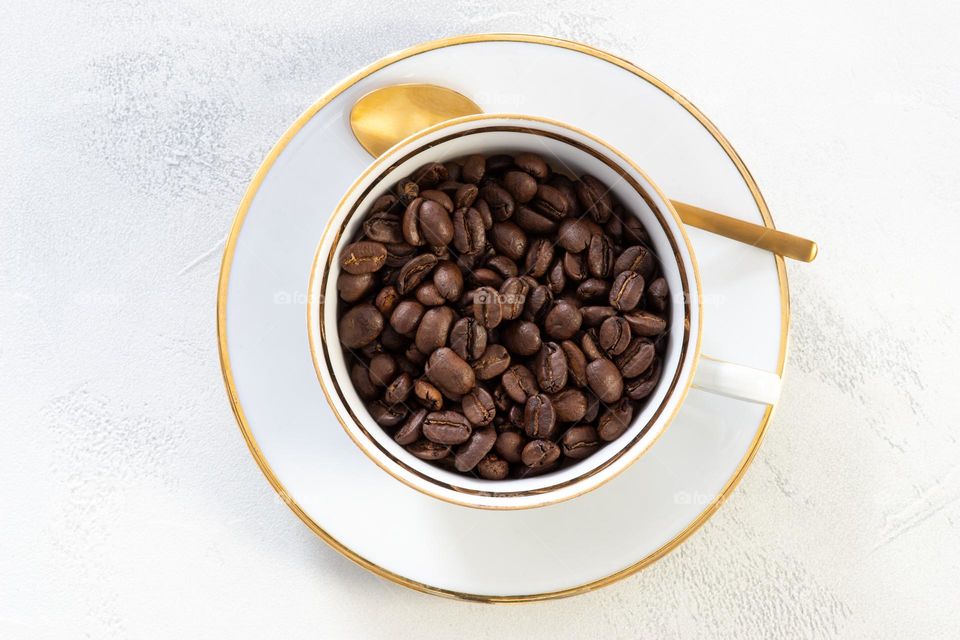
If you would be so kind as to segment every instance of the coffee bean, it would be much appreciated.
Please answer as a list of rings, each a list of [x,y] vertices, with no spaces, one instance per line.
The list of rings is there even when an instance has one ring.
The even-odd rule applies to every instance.
[[[526,172],[520,171],[508,171],[504,176],[503,181],[503,185],[517,203],[527,203],[537,194],[538,186],[536,179]]]
[[[566,276],[563,267],[562,259],[556,259],[547,273],[547,285],[551,292],[554,296],[559,295],[566,287]]]
[[[515,262],[505,256],[495,255],[487,261],[487,266],[501,275],[505,280],[518,275],[518,268]]]
[[[481,356],[487,347],[487,331],[475,318],[467,317],[456,321],[451,330],[450,337],[450,345],[454,352],[464,360],[475,360]]]
[[[569,379],[576,385],[580,387],[585,387],[588,385],[586,377],[586,369],[587,361],[583,351],[571,340],[565,340],[560,345],[564,354],[567,363],[569,375]]]
[[[494,454],[488,454],[476,466],[477,471],[482,478],[489,480],[501,480],[506,478],[509,473],[509,463],[501,458]]]
[[[400,424],[405,418],[407,414],[407,409],[402,405],[389,405],[382,401],[376,401],[368,405],[367,409],[371,417],[376,423],[382,427],[394,427]]]
[[[548,440],[539,439],[533,440],[525,445],[521,454],[521,459],[524,465],[533,468],[542,467],[552,464],[558,460],[561,452],[559,446]]]
[[[588,327],[599,327],[608,319],[616,316],[616,311],[613,307],[597,305],[588,305],[580,308],[579,311],[584,325]]]
[[[480,189],[474,184],[462,184],[457,187],[453,199],[454,209],[468,208],[472,206],[476,200]]]
[[[523,311],[529,287],[528,283],[519,277],[513,276],[506,279],[500,287],[499,292],[499,297],[501,304],[501,312],[503,320],[513,320],[519,318]]]
[[[485,286],[497,289],[505,282],[501,275],[492,269],[482,267],[474,270],[471,275],[471,280],[473,284],[479,287]]]
[[[376,281],[375,277],[372,273],[356,274],[351,274],[345,271],[340,273],[337,280],[337,289],[341,299],[347,302],[356,302],[367,296],[373,287]]]
[[[401,295],[405,295],[415,289],[432,271],[438,263],[437,257],[432,254],[422,254],[408,261],[400,270],[397,280],[397,290]]]
[[[496,453],[502,458],[510,463],[519,463],[521,460],[522,450],[526,443],[526,439],[519,431],[513,430],[508,430],[498,434],[497,440],[495,446]]]
[[[553,305],[552,309],[547,314],[544,321],[545,331],[551,338],[562,341],[573,337],[579,330],[582,323],[582,319],[580,311],[573,305],[565,301],[559,301]]]
[[[631,329],[629,323],[622,317],[616,316],[608,318],[602,323],[599,333],[599,342],[601,347],[611,355],[618,355],[625,351],[630,343],[631,337]]]
[[[454,203],[450,196],[440,190],[422,190],[419,195],[427,200],[430,200],[439,204],[450,214],[454,209]],[[425,220],[421,222],[426,222]]]
[[[538,180],[545,180],[549,175],[550,170],[548,165],[544,159],[537,154],[528,152],[522,152],[515,155],[513,159],[515,166],[531,175]]]
[[[488,391],[482,387],[477,386],[463,397],[461,403],[464,415],[473,425],[480,426],[485,426],[492,423],[496,415],[496,408],[492,397]]]
[[[546,285],[538,285],[530,290],[526,298],[523,315],[524,319],[537,322],[541,321],[552,306],[553,299],[553,295],[550,290]]]
[[[375,272],[381,269],[386,263],[387,251],[385,245],[379,242],[367,241],[359,241],[348,245],[342,250],[340,258],[340,265],[347,272],[354,275]]]
[[[419,168],[411,175],[411,179],[417,183],[421,187],[432,187],[447,179],[448,173],[445,165],[438,162],[431,162]]]
[[[452,302],[458,301],[462,295],[464,286],[464,279],[461,270],[452,261],[444,261],[437,264],[433,271],[433,282],[439,294],[446,300]]]
[[[395,190],[401,204],[406,205],[418,197],[420,189],[420,187],[415,181],[408,179],[404,179],[397,183]]]
[[[537,234],[547,234],[556,230],[557,226],[556,221],[524,205],[518,205],[515,210],[512,221],[527,232]]]
[[[612,275],[616,276],[625,271],[635,271],[641,275],[646,280],[652,277],[656,264],[654,257],[645,247],[639,245],[635,245],[625,249],[617,258],[615,262]]]
[[[554,250],[553,243],[549,240],[545,238],[539,238],[531,242],[527,251],[525,261],[525,268],[527,273],[534,278],[540,278],[546,274],[551,265],[554,255]]]
[[[661,277],[651,282],[647,290],[647,301],[650,307],[653,311],[662,313],[667,310],[669,291],[665,278]]]
[[[416,442],[406,447],[407,451],[416,457],[423,460],[432,461],[440,460],[449,455],[451,450],[449,446],[438,444],[424,439]]]
[[[386,244],[403,242],[404,239],[401,228],[401,221],[400,217],[394,214],[383,212],[379,212],[372,215],[365,220],[363,224],[363,231],[365,236],[370,240]]]
[[[626,431],[629,426],[633,416],[633,409],[631,404],[628,399],[623,399],[615,405],[604,412],[600,417],[597,427],[597,433],[601,440],[609,442],[619,437]]]
[[[461,178],[464,182],[476,184],[482,180],[485,174],[486,158],[481,155],[472,155],[466,159],[463,165],[461,173]]]
[[[403,300],[396,307],[390,317],[390,324],[396,332],[404,336],[413,336],[425,311],[424,306],[418,302],[411,300]]]
[[[442,305],[446,302],[445,298],[441,296],[434,283],[429,281],[421,283],[416,289],[414,294],[417,301],[425,306],[434,307]]]
[[[431,411],[439,411],[443,405],[443,395],[439,389],[428,381],[421,378],[415,381],[413,392],[419,403]]]
[[[612,214],[612,203],[609,188],[591,175],[583,175],[575,185],[577,196],[584,211],[591,216],[594,221],[601,224],[607,221]]]
[[[370,210],[370,214],[391,211],[399,201],[396,195],[390,193],[386,193],[375,200]]]
[[[429,380],[442,391],[457,395],[465,394],[473,388],[476,382],[474,371],[468,363],[457,355],[451,348],[441,347],[432,353],[428,360],[425,371]]]
[[[537,189],[535,197],[531,205],[533,209],[551,220],[558,221],[564,218],[567,214],[567,202],[562,193],[553,187],[542,183]]]
[[[531,438],[551,438],[555,432],[557,424],[557,414],[549,397],[544,394],[537,394],[528,398],[525,404],[523,422],[525,434]]]
[[[637,310],[627,314],[624,316],[630,326],[633,333],[638,336],[653,337],[663,333],[666,329],[667,324],[665,319],[650,312],[641,310]]]
[[[561,440],[561,445],[563,454],[570,458],[577,460],[584,459],[596,451],[600,443],[595,427],[585,425],[574,427],[566,431]]]
[[[393,379],[396,375],[398,371],[396,360],[390,355],[385,353],[380,353],[371,358],[369,369],[370,380],[376,387],[386,387]]]
[[[411,445],[422,437],[422,427],[428,412],[423,409],[421,409],[409,415],[409,416],[394,436],[394,440],[401,445]]]
[[[474,316],[478,323],[487,330],[492,329],[498,326],[502,320],[503,316],[499,293],[497,290],[491,287],[482,287],[476,290],[473,299],[473,304]]]
[[[510,356],[506,349],[500,344],[489,344],[483,354],[473,364],[473,370],[479,380],[489,380],[502,374],[510,365]]]
[[[653,364],[647,368],[647,370],[638,377],[630,379],[625,382],[625,387],[627,395],[634,401],[641,400],[650,395],[659,381],[661,373],[662,364],[660,358],[655,358]]]
[[[429,354],[446,344],[454,319],[454,311],[450,307],[442,306],[427,310],[421,320],[416,332],[415,343],[418,350],[425,354]]]
[[[594,329],[590,329],[580,335],[580,345],[588,361],[592,361],[598,359],[605,358],[607,354],[599,345],[598,338]]]
[[[502,380],[503,390],[512,401],[524,405],[529,397],[538,393],[538,389],[536,379],[534,375],[527,366],[520,364],[513,364],[503,373]]]
[[[500,339],[511,353],[520,356],[530,356],[536,354],[541,346],[540,328],[535,323],[527,321],[516,321],[508,324],[500,330]]]
[[[587,409],[582,421],[585,423],[591,423],[595,421],[599,415],[599,413],[601,406],[600,400],[591,392],[586,394],[587,396]]]
[[[565,275],[571,280],[578,282],[582,281],[588,276],[588,272],[586,263],[586,259],[583,254],[567,252],[563,257],[563,267]]]
[[[458,447],[455,453],[455,468],[462,473],[471,471],[494,447],[497,437],[496,430],[489,427],[474,430],[468,441]]]
[[[384,399],[389,405],[405,403],[412,391],[413,387],[413,379],[410,373],[404,372],[397,376],[387,387],[384,393]]]
[[[617,358],[616,362],[621,371],[623,376],[627,378],[631,378],[641,375],[651,364],[655,356],[655,349],[653,344],[649,339],[640,337],[633,340],[625,350]]]
[[[509,219],[513,214],[515,206],[515,201],[512,195],[506,189],[495,182],[486,182],[480,189],[480,197],[488,204],[493,218],[495,222],[501,222]]]
[[[571,218],[580,218],[579,203],[576,194],[574,183],[568,178],[562,174],[554,173],[546,181],[548,185],[558,190],[563,196],[566,202],[566,208],[567,216]]]
[[[610,404],[620,399],[623,393],[623,378],[620,371],[612,361],[605,358],[600,358],[589,363],[586,368],[586,375],[590,388],[601,402]]]
[[[582,300],[586,302],[596,301],[600,299],[607,300],[609,293],[610,285],[608,281],[596,278],[590,278],[580,283],[576,290],[576,295]]]
[[[373,342],[379,336],[383,329],[384,323],[383,317],[376,307],[370,304],[360,304],[349,309],[341,318],[338,324],[339,341],[346,347],[350,349],[360,348]]]
[[[568,370],[566,359],[563,351],[556,342],[545,342],[536,356],[534,371],[539,387],[546,393],[557,393],[567,384]]]
[[[384,286],[377,295],[374,303],[377,309],[382,315],[387,316],[391,315],[397,304],[400,298],[399,294],[393,286]]]
[[[514,261],[518,261],[524,258],[527,247],[528,241],[526,234],[520,227],[512,222],[496,222],[491,229],[490,239],[491,243],[498,253],[504,255]]]
[[[357,393],[362,399],[369,400],[379,397],[379,389],[370,381],[369,372],[367,366],[356,362],[350,369],[350,375],[351,381]]]
[[[473,430],[470,423],[464,415],[455,411],[446,410],[428,413],[422,426],[423,435],[432,442],[444,445],[455,445],[460,444],[468,440]]]
[[[453,220],[453,245],[461,254],[472,255],[480,253],[486,244],[486,240],[484,222],[480,212],[474,207],[457,209],[454,213]]]
[[[586,250],[592,236],[591,228],[585,220],[579,219],[566,219],[559,225],[557,240],[559,246],[569,253],[580,253]]]
[[[567,388],[552,396],[551,398],[558,422],[575,423],[581,420],[586,412],[587,406],[587,399],[585,394],[578,389],[571,388]]]
[[[639,273],[630,271],[625,271],[616,276],[611,286],[609,297],[610,305],[619,311],[630,311],[637,307],[643,294],[644,284],[644,279]]]
[[[400,243],[386,245],[387,255],[385,263],[386,267],[397,268],[402,267],[417,252],[417,248],[404,242]],[[384,279],[385,283],[388,280]]]

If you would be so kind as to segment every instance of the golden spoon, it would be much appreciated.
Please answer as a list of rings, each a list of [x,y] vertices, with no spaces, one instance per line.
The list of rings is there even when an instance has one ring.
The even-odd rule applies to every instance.
[[[458,117],[483,113],[482,109],[470,99],[451,89],[429,84],[399,84],[380,88],[360,98],[351,110],[350,121],[353,132],[361,146],[375,158],[401,140],[432,125]],[[818,251],[817,244],[811,240],[704,209],[678,201],[671,200],[684,223],[734,240],[764,249],[785,257],[807,262],[813,261]]]

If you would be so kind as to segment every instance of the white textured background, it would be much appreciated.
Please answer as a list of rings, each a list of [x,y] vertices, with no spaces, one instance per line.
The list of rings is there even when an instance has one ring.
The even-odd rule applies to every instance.
[[[264,3],[4,0],[0,13],[0,637],[15,638],[267,637],[762,637],[957,637],[960,632],[960,418],[957,264],[960,229],[960,5],[949,0],[921,2],[669,3],[495,0],[491,3],[418,0],[387,4],[280,0]],[[733,496],[704,528],[669,557],[617,585],[575,599],[512,607],[466,605],[408,591],[361,571],[315,538],[274,494],[250,457],[228,408],[216,355],[214,303],[223,240],[250,174],[287,125],[335,81],[391,51],[437,37],[482,31],[518,31],[574,38],[624,56],[666,81],[697,104],[731,140],[754,173],[780,226],[820,240],[821,256],[814,265],[790,265],[794,326],[784,396],[755,463]]]

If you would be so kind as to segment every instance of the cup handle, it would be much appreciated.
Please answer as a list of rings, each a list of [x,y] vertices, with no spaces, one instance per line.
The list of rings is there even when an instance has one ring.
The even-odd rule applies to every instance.
[[[779,396],[781,384],[780,376],[772,372],[724,361],[701,355],[693,381],[694,388],[729,397],[761,404],[774,404]]]

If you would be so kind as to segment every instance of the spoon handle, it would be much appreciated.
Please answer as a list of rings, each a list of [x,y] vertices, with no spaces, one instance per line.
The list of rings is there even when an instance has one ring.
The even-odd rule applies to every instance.
[[[672,203],[685,224],[772,252],[781,256],[805,262],[812,262],[818,254],[818,245],[810,240],[771,228],[747,222],[672,199]]]

